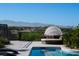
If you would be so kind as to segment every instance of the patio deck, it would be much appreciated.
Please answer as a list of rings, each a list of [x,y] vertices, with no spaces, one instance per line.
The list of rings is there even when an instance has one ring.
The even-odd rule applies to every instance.
[[[16,56],[28,56],[30,52],[32,47],[61,47],[63,45],[54,45],[50,44],[52,45],[48,44],[44,44],[40,41],[33,41],[31,44],[30,41],[11,41],[11,45],[6,45],[6,48],[14,49],[19,51],[19,54]]]

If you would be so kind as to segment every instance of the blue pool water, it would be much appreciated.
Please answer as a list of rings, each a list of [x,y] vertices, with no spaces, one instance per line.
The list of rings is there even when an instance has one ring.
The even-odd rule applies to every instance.
[[[33,47],[30,53],[30,56],[79,56],[79,53],[69,52],[63,52],[60,47]]]

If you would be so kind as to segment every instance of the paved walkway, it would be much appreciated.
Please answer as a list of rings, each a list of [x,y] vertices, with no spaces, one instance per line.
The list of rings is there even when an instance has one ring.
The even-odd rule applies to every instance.
[[[6,48],[14,49],[19,51],[19,54],[16,56],[28,56],[33,46],[34,47],[61,47],[63,45],[56,45],[44,44],[40,41],[34,41],[31,43],[28,41],[11,41],[11,45],[6,45]]]
[[[27,55],[24,53],[26,53],[28,49],[27,50],[28,46],[32,43],[28,41],[10,41],[11,44],[9,45],[4,46],[7,48],[13,49],[19,51],[19,54],[17,55]]]
[[[11,45],[6,45],[6,48],[11,48],[12,49],[19,50],[26,49],[26,48],[29,43],[28,41],[10,41]]]

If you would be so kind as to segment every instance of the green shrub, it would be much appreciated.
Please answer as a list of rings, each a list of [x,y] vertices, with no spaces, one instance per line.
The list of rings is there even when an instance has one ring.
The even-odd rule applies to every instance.
[[[0,48],[4,47],[3,39],[4,38],[0,37]]]
[[[43,36],[43,33],[41,32],[29,32],[25,33],[22,33],[22,35],[21,40],[34,41],[40,41],[42,36]]]
[[[3,47],[5,46],[3,45],[10,44],[9,40],[8,40],[5,38],[1,36],[0,37],[0,48]]]
[[[74,48],[79,48],[79,28],[74,28],[76,29],[71,29],[70,31],[66,31],[64,35],[63,36],[63,42],[67,47]]]
[[[0,37],[0,41],[4,44],[10,44],[9,40],[6,38]]]
[[[0,40],[0,48],[3,48],[4,46],[4,45]]]

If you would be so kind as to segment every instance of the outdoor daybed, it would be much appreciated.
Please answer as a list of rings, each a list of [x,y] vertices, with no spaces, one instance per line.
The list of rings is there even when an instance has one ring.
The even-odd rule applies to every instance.
[[[44,38],[41,39],[42,43],[49,43],[54,44],[58,44],[62,43],[62,33],[61,29],[55,26],[50,26],[52,27],[48,27],[45,32],[44,34]]]

